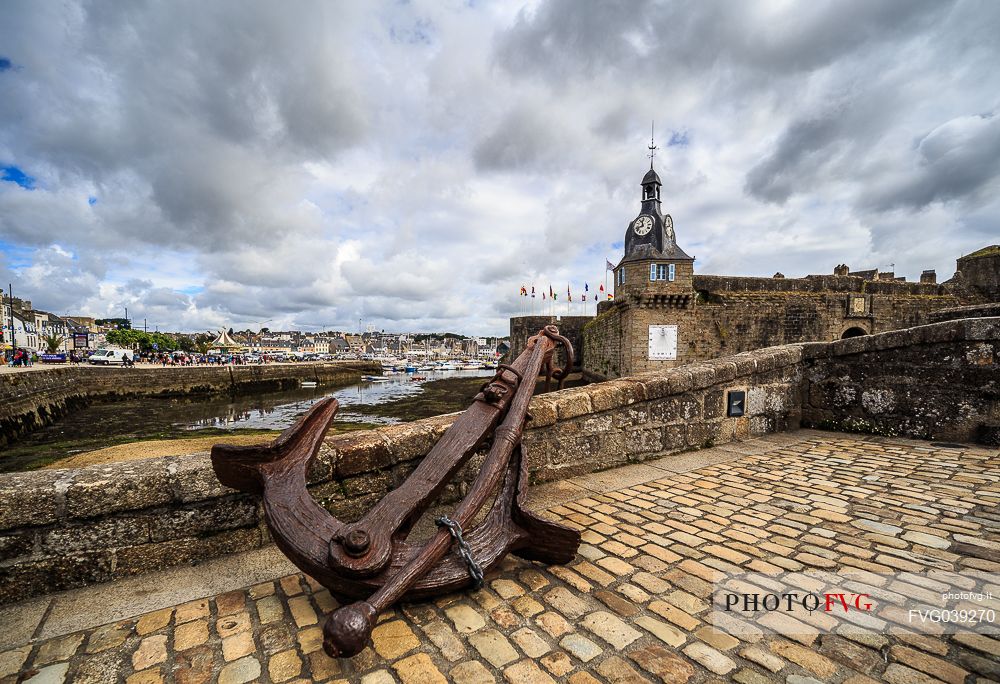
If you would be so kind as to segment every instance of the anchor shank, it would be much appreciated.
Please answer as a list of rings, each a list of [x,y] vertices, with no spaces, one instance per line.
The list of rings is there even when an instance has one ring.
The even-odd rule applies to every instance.
[[[481,392],[472,407],[453,424],[401,486],[387,494],[360,520],[343,528],[339,537],[329,545],[329,562],[344,573],[360,577],[372,575],[384,569],[391,558],[392,541],[399,533],[406,533],[459,469],[482,444],[501,418],[507,415],[519,384],[529,387],[529,399],[542,364],[551,356],[555,343],[551,338],[539,334],[530,340],[531,348],[511,364],[512,371],[502,368],[486,390],[496,387],[492,399]],[[522,377],[526,382],[517,382]]]
[[[497,486],[507,469],[513,451],[520,442],[524,420],[535,384],[526,382],[521,384],[511,404],[510,410],[501,426],[496,430],[494,442],[483,464],[482,469],[468,492],[451,517],[464,529],[469,524]],[[422,575],[446,553],[450,545],[451,537],[447,530],[441,528],[416,557],[383,585],[384,586],[367,601],[380,612],[395,603],[418,577]],[[527,377],[537,377],[544,359],[553,347],[550,340],[547,344],[537,344],[528,363]]]

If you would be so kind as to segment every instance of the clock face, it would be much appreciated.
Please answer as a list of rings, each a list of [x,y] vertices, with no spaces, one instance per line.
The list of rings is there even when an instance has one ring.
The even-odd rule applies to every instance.
[[[633,227],[634,232],[639,236],[643,236],[649,233],[653,225],[653,221],[650,216],[643,214],[638,217],[635,221]]]

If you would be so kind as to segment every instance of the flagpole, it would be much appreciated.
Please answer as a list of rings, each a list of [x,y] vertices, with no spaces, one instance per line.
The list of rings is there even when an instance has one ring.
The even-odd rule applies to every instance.
[[[607,276],[608,270],[606,267],[604,272],[605,282],[605,293],[606,295],[609,290],[608,289],[608,281]],[[606,266],[610,262],[606,257]],[[596,311],[595,314],[596,316]]]

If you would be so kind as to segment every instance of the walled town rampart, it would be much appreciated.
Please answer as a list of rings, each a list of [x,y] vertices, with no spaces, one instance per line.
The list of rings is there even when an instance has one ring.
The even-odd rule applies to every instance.
[[[584,375],[593,380],[623,376],[667,366],[684,364],[769,346],[816,341],[832,341],[847,336],[872,334],[924,324],[933,311],[963,304],[947,285],[891,281],[873,281],[854,276],[810,276],[794,279],[696,275],[692,278],[696,297],[688,306],[674,307],[623,298],[600,308],[601,313],[586,325],[582,351]],[[665,362],[648,359],[649,325],[677,324],[676,360]]]
[[[961,257],[957,261],[957,265],[956,284],[971,291],[971,295],[980,297],[983,301],[1000,302],[1000,245],[991,245]]]
[[[882,433],[956,440],[993,439],[1000,424],[1000,318],[982,318],[951,321],[843,341],[773,347],[534,397],[530,409],[533,418],[523,438],[534,482],[550,481],[755,435],[797,428],[801,422]],[[270,542],[257,502],[216,482],[207,454],[62,470],[37,471],[0,476],[0,603],[258,547]],[[407,476],[455,418],[451,415],[375,430],[330,436],[309,475],[312,497],[344,520],[354,519]],[[444,493],[447,501],[461,497],[479,467],[479,454]],[[744,417],[726,417],[729,391],[746,391]]]
[[[22,372],[0,374],[0,446],[19,436],[50,423],[74,407],[95,401],[141,396],[171,396],[292,389],[305,379],[323,384],[348,383],[358,379],[362,373],[382,372],[377,363],[345,362],[235,366],[185,367],[174,368],[140,367],[129,368],[84,366],[58,367]]]

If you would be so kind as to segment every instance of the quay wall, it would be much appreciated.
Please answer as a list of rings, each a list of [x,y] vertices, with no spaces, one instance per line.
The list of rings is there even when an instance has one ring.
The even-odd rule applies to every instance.
[[[95,400],[112,400],[143,396],[170,396],[267,391],[295,388],[304,380],[312,380],[321,384],[350,383],[365,373],[381,373],[381,368],[376,363],[344,362],[234,366],[180,367],[132,367],[69,366],[0,374],[0,447],[29,432],[49,424],[75,407],[85,405]]]
[[[763,434],[794,429],[805,423],[891,434],[967,440],[988,435],[1000,425],[996,371],[1000,364],[1000,317],[951,321],[837,342],[778,346],[537,396],[530,405],[531,416],[523,440],[533,483],[556,480]],[[257,500],[219,485],[207,454],[57,470],[0,475],[0,603],[206,559],[271,543]],[[407,477],[456,417],[452,414],[400,425],[327,437],[310,475],[309,488],[314,499],[343,520],[355,520]],[[478,470],[483,454],[476,454],[442,495],[445,503],[461,498]],[[745,416],[726,417],[727,396],[733,391],[745,392]],[[925,401],[915,395],[935,385]],[[906,412],[911,406],[921,417],[915,421]],[[904,383],[904,368],[911,378],[909,387]]]

